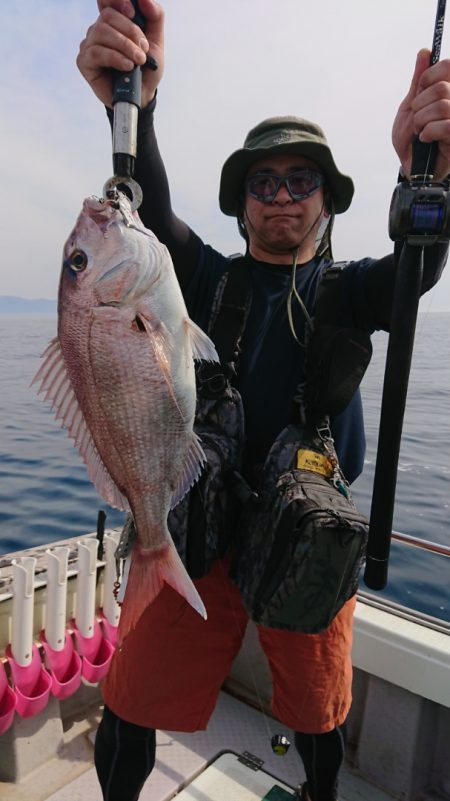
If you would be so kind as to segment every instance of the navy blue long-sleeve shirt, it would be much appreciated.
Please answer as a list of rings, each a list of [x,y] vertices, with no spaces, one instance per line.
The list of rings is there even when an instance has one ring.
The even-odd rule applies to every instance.
[[[262,462],[276,436],[290,420],[293,396],[304,375],[304,352],[290,330],[286,305],[291,276],[291,266],[259,262],[247,255],[251,268],[252,303],[241,345],[236,384],[242,396],[246,422],[246,443],[244,460],[250,478],[255,466]],[[230,259],[202,241],[172,210],[168,180],[158,148],[153,125],[154,101],[139,115],[138,144],[135,177],[143,190],[144,198],[140,210],[141,220],[169,248],[190,316],[207,331],[217,283],[230,264]],[[349,263],[340,277],[330,321],[340,326],[358,328],[371,332],[380,329],[388,330],[395,277],[396,261],[392,253],[382,259],[365,259]],[[365,442],[361,397],[358,391],[342,414],[332,420],[332,430],[336,448],[344,474],[351,483],[363,469]],[[296,288],[312,316],[317,289],[322,272],[329,262],[313,258],[309,263],[299,265],[296,274]],[[426,248],[424,269],[423,292],[439,279],[447,257],[447,248],[444,244]],[[298,304],[294,300],[293,311],[295,331],[299,340],[303,342],[305,318]]]

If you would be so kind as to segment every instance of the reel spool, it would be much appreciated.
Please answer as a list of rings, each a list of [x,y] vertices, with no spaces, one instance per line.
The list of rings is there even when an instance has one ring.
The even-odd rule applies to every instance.
[[[450,237],[450,202],[449,181],[434,183],[424,180],[415,179],[398,184],[394,191],[391,203],[389,217],[389,235],[392,240],[406,240],[409,244],[426,246],[441,241],[448,241]]]

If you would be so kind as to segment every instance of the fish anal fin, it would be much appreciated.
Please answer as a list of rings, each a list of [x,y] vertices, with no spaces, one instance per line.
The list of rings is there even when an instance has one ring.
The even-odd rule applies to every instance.
[[[206,620],[207,615],[204,605],[177,552],[173,543],[170,539],[165,546],[157,551],[144,553],[136,544],[133,550],[125,595],[122,606],[119,624],[119,643],[122,643],[127,634],[134,629],[145,610],[157,598],[165,582],[177,592]]]
[[[50,401],[56,420],[61,420],[61,425],[66,428],[69,436],[73,440],[86,466],[89,477],[99,493],[110,506],[125,510],[129,510],[128,502],[115,483],[103,462],[93,439],[88,425],[77,398],[64,358],[59,341],[56,337],[50,344],[43,355],[43,363],[33,379],[32,384],[38,384],[38,394],[45,392],[45,400]]]

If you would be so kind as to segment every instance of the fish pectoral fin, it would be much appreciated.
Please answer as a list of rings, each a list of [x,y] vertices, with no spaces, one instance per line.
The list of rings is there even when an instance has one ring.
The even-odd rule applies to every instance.
[[[177,399],[171,375],[171,370],[169,356],[172,346],[169,331],[162,321],[158,321],[157,325],[154,325],[150,316],[146,313],[140,312],[136,313],[135,322],[140,330],[144,330],[147,334],[154,352],[157,363],[168,389],[170,395],[179,413],[182,420],[184,421],[184,416]]]
[[[76,396],[65,362],[59,340],[56,336],[51,342],[43,354],[43,363],[33,379],[32,384],[39,384],[38,394],[45,393],[44,399],[51,402],[51,407],[54,412],[55,419],[61,421],[61,426],[66,428],[69,436],[73,441],[86,465],[89,477],[99,493],[109,505],[124,510],[129,510],[128,501],[116,485],[102,460],[92,437],[90,430]]]
[[[183,468],[176,488],[172,496],[171,505],[173,509],[182,499],[198,479],[202,471],[203,466],[207,460],[199,438],[193,431],[191,443],[184,461]]]
[[[119,643],[122,643],[127,634],[134,629],[145,610],[157,597],[166,582],[176,591],[206,620],[207,614],[204,605],[177,552],[171,538],[165,547],[154,553],[142,554],[136,544],[133,550],[126,589],[121,611],[119,626]]]
[[[145,331],[154,343],[157,348],[158,352],[164,354],[165,360],[168,361],[166,354],[171,352],[172,348],[170,333],[164,322],[153,316],[147,306],[141,303],[141,307],[137,311],[135,317],[135,323],[141,331]]]
[[[219,358],[213,342],[201,328],[189,318],[185,318],[186,333],[190,342],[194,359],[207,361],[218,362]]]

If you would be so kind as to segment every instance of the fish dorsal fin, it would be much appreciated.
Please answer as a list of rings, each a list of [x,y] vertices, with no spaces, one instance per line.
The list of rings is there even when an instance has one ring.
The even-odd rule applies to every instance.
[[[43,363],[33,379],[32,384],[39,384],[38,394],[44,394],[44,401],[50,401],[56,420],[61,420],[61,426],[66,428],[86,465],[89,477],[98,492],[109,505],[124,510],[129,510],[128,501],[116,485],[101,458],[75,394],[71,380],[66,367],[59,340],[56,336],[43,353]]]
[[[214,345],[210,338],[207,335],[200,327],[189,318],[185,319],[186,332],[190,342],[194,359],[207,361],[218,362],[219,358]]]
[[[170,508],[174,508],[182,499],[198,479],[201,473],[203,466],[207,460],[199,438],[195,432],[192,432],[192,439],[184,462],[182,471],[176,488],[173,494]]]

